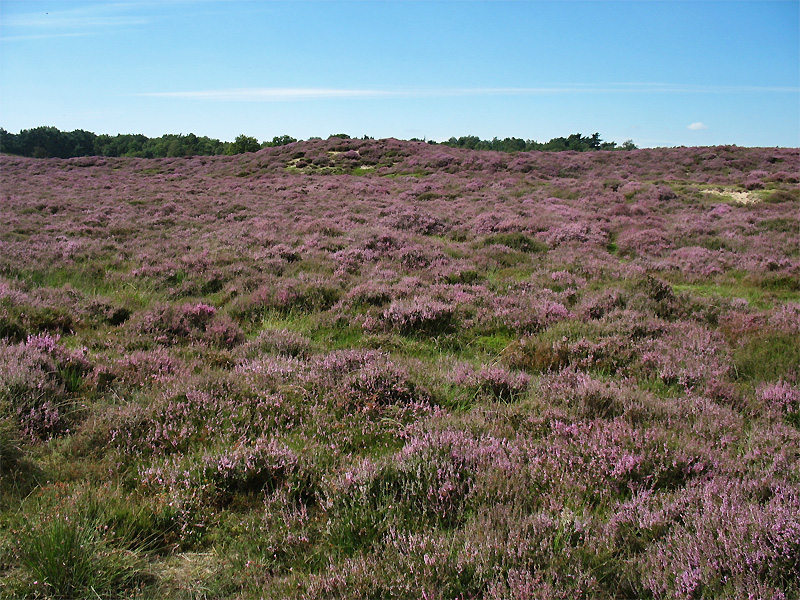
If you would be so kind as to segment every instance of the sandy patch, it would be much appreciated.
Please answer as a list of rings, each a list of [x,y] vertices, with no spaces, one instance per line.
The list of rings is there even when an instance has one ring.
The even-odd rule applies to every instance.
[[[726,190],[721,188],[714,190],[706,190],[702,193],[709,195],[721,196],[728,199],[738,204],[753,204],[761,201],[761,198],[756,194],[750,192],[734,190]]]

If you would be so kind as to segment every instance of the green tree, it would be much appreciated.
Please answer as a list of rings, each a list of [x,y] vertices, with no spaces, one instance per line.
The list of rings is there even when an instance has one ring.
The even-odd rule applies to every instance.
[[[274,136],[272,140],[273,141],[265,143],[265,147],[276,147],[286,145],[297,141],[298,140],[288,135]]]
[[[249,152],[255,152],[261,149],[261,146],[256,138],[242,134],[236,137],[235,141],[229,145],[226,151],[226,154],[231,155]]]

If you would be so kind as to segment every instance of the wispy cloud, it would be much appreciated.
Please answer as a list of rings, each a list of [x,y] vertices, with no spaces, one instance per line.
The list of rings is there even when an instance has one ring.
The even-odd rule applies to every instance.
[[[0,37],[0,41],[6,42],[19,41],[43,39],[77,37],[82,37],[89,34],[85,32],[75,32],[71,33],[60,33],[17,35]]]
[[[696,131],[708,129],[708,126],[701,122],[692,122],[687,128],[690,130]]]
[[[127,2],[114,2],[67,9],[30,12],[4,15],[2,41],[37,39],[49,37],[67,37],[83,35],[113,28],[144,25],[152,22],[152,18],[139,12],[144,5]]]
[[[350,99],[382,99],[484,96],[516,96],[571,94],[637,94],[646,93],[693,94],[773,92],[782,93],[800,93],[800,88],[782,87],[718,86],[699,86],[653,83],[614,83],[605,85],[585,84],[570,84],[535,87],[394,89],[340,88],[239,88],[186,91],[170,91],[142,93],[138,96],[215,101],[273,102],[305,100]],[[694,129],[696,124],[692,124],[689,129]]]

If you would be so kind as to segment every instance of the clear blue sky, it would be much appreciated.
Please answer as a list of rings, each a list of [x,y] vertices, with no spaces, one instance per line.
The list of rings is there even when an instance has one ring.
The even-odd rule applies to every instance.
[[[546,141],[553,137],[599,132],[604,140],[622,142],[629,138],[642,147],[687,145],[800,146],[800,1],[515,1],[288,2],[171,0],[101,2],[0,0],[0,126],[12,132],[41,125],[106,133],[193,133],[230,141],[243,132],[264,141],[285,133],[300,139],[331,134],[445,140],[451,136],[514,137]]]

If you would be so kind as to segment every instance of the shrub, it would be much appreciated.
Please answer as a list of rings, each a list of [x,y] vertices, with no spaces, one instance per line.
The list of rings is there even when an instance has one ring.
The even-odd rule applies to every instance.
[[[780,381],[770,384],[763,384],[758,391],[758,397],[765,404],[767,408],[785,416],[788,422],[800,427],[800,386],[796,385],[791,385],[784,381]]]
[[[387,405],[399,403],[409,403],[417,401],[424,397],[424,394],[410,378],[406,370],[394,364],[388,359],[371,361],[344,378],[343,393],[350,404],[357,406]]]
[[[456,369],[451,378],[453,383],[469,388],[492,399],[509,402],[515,400],[527,390],[529,382],[528,376],[523,373],[513,373],[499,366],[484,366],[476,371],[471,365],[463,364]]]
[[[201,302],[183,304],[179,306],[169,305],[158,305],[137,318],[132,318],[128,322],[135,331],[148,337],[161,344],[175,344],[201,340],[218,346],[229,347],[242,342],[244,338],[243,334],[236,324],[226,315],[219,315],[213,306]]]
[[[749,594],[761,597],[792,597],[800,592],[797,576],[800,570],[800,500],[796,490],[778,486],[767,501],[760,502],[746,483],[734,480],[714,479],[708,482],[700,482],[687,490],[678,501],[685,512],[680,522],[676,523],[668,535],[649,547],[644,557],[644,581],[653,595],[690,598],[697,597],[745,597]]]
[[[240,443],[230,450],[204,455],[202,465],[204,477],[214,483],[217,493],[228,495],[247,494],[264,491],[273,491],[282,483],[297,464],[298,458],[290,449],[280,442],[260,438],[251,443]]]
[[[459,452],[458,446],[451,447],[447,442],[447,436],[412,439],[400,452],[377,463],[368,459],[330,483],[325,492],[329,521],[328,529],[332,545],[346,555],[368,548],[394,525],[401,527],[419,527],[422,522],[453,528],[461,522],[468,494],[473,484],[472,472],[466,457]]]
[[[273,329],[267,329],[260,332],[257,337],[239,347],[236,354],[249,359],[257,358],[264,354],[277,354],[306,359],[310,356],[312,348],[312,342],[300,333],[286,329],[277,330]]]
[[[427,297],[415,297],[410,300],[402,300],[393,302],[381,315],[382,321],[403,335],[419,334],[426,335],[436,335],[448,333],[455,327],[455,307]]]
[[[727,347],[721,335],[717,333],[689,322],[681,322],[671,327],[665,336],[657,339],[643,340],[639,345],[640,359],[645,375],[652,373],[668,385],[678,385],[687,390],[727,377],[730,368],[728,357]]]
[[[521,252],[530,253],[540,253],[548,251],[548,246],[542,242],[520,232],[512,233],[501,233],[485,237],[482,246],[502,245]]]
[[[83,378],[93,369],[80,351],[71,351],[64,348],[58,343],[60,337],[47,334],[29,337],[24,344],[11,345],[0,341],[0,401],[6,404],[6,410],[13,411],[21,426],[23,433],[31,437],[45,439],[61,433],[67,428],[70,422],[70,410],[75,394],[83,384]]]

